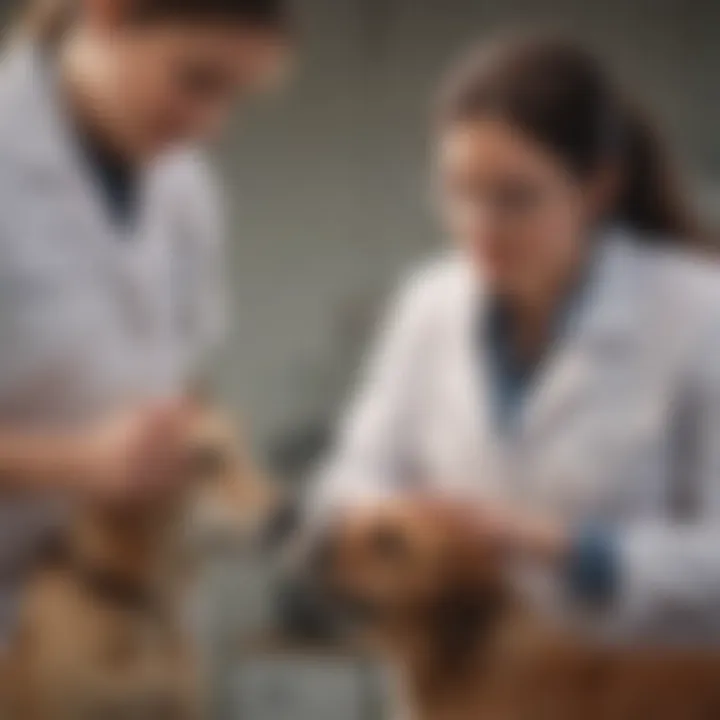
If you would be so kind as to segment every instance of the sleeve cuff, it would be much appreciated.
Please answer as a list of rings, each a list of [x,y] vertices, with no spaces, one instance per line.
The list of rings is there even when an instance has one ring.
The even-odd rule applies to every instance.
[[[620,555],[615,535],[604,528],[592,527],[582,529],[576,536],[571,546],[565,569],[567,583],[573,597],[585,604],[596,607],[604,607],[616,597],[620,583],[621,569]]]

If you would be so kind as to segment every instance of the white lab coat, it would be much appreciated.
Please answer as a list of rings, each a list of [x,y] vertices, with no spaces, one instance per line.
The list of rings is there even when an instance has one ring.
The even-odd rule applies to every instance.
[[[10,50],[0,66],[0,344],[0,425],[15,431],[64,427],[93,420],[133,401],[174,395],[183,388],[200,355],[219,333],[219,211],[200,158],[186,153],[161,160],[143,178],[141,215],[135,228],[124,231],[112,223],[94,178],[85,163],[47,67],[36,49],[22,42]],[[16,580],[5,579],[25,563],[57,514],[38,498],[3,498],[0,493],[0,641],[15,605]]]
[[[589,624],[619,638],[720,639],[720,277],[714,265],[641,245],[626,231],[615,230],[602,239],[593,280],[574,332],[549,354],[512,440],[499,437],[490,415],[492,407],[482,349],[478,351],[476,325],[484,300],[483,289],[458,257],[435,262],[409,278],[390,314],[364,384],[343,426],[337,448],[325,466],[311,505],[322,514],[399,491],[420,481],[430,489],[462,499],[498,498],[556,514],[572,525],[602,521],[617,532],[622,572],[620,597]],[[553,607],[583,618],[586,610],[569,598],[562,579],[545,577]]]

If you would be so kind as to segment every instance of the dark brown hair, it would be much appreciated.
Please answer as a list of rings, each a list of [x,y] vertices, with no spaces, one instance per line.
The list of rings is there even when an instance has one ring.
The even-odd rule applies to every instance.
[[[142,22],[173,20],[235,22],[240,23],[263,30],[280,31],[285,32],[288,28],[287,0],[124,0],[128,20]],[[27,24],[32,35],[41,41],[51,41],[59,37],[71,22],[80,0],[37,0],[31,3]]]
[[[235,21],[270,28],[278,28],[286,23],[286,0],[128,0],[128,16],[142,20],[186,18],[193,20],[210,20]]]
[[[621,189],[607,213],[613,219],[624,223],[657,241],[672,239],[697,239],[700,231],[696,220],[680,188],[681,184],[665,147],[651,122],[622,95],[595,56],[570,39],[535,34],[508,40],[486,48],[475,49],[451,76],[442,95],[441,116],[443,123],[471,121],[484,116],[497,117],[507,121],[551,151],[580,179],[587,179],[609,163],[616,163],[621,172]]]

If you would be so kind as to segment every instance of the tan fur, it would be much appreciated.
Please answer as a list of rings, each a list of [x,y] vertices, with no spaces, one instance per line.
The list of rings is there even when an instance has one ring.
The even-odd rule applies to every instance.
[[[323,570],[326,587],[341,600],[370,612],[359,628],[363,642],[370,642],[396,665],[402,680],[402,691],[412,720],[693,720],[720,718],[720,651],[682,649],[606,648],[565,635],[519,604],[504,578],[505,559],[491,538],[485,537],[473,523],[428,503],[403,502],[351,513],[331,534],[332,560]]]
[[[10,704],[10,717],[19,720],[194,720],[202,715],[196,652],[185,621],[193,553],[188,530],[200,523],[200,534],[236,536],[242,541],[245,532],[269,514],[278,500],[278,493],[255,468],[244,445],[239,442],[229,422],[217,415],[207,412],[198,422],[190,442],[189,457],[214,458],[214,467],[197,468],[177,495],[151,507],[124,510],[82,507],[68,539],[68,555],[39,572],[28,589],[17,639],[5,663],[4,693]],[[147,599],[148,605],[120,602],[98,593],[85,579],[85,567],[100,571]]]

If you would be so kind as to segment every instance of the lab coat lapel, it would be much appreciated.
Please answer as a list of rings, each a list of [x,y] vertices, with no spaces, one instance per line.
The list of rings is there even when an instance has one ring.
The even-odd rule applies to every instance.
[[[503,479],[501,438],[495,428],[492,416],[492,394],[489,386],[490,378],[485,369],[485,361],[478,333],[480,320],[483,316],[487,299],[472,277],[472,273],[465,271],[461,287],[451,308],[449,321],[453,331],[448,337],[450,361],[444,373],[447,386],[451,391],[452,425],[444,431],[454,434],[458,450],[458,477],[448,479],[459,485],[458,490],[462,493],[487,495],[500,493]]]
[[[622,230],[614,230],[601,239],[594,272],[585,302],[575,327],[571,329],[568,336],[560,340],[541,372],[522,419],[521,433],[524,437],[539,440],[576,409],[588,392],[601,377],[603,364],[609,356],[615,357],[627,351],[636,337],[639,286],[633,267],[635,256],[633,246]]]
[[[57,214],[50,212],[45,220],[48,242],[75,244],[73,255],[88,263],[88,275],[98,283],[107,283],[116,288],[122,300],[117,306],[125,309],[125,321],[139,335],[148,334],[156,320],[151,309],[158,304],[147,294],[158,290],[141,281],[143,270],[155,266],[154,253],[166,251],[149,238],[151,218],[140,216],[134,238],[122,238],[123,230],[115,227],[105,209],[97,186],[84,159],[70,123],[39,50],[28,42],[19,42],[11,51],[2,69],[2,84],[12,105],[9,109],[9,121],[17,124],[17,142],[6,150],[29,174],[33,194],[52,194],[52,201],[45,204],[57,209]]]
[[[16,125],[13,146],[3,149],[22,170],[28,183],[28,191],[51,200],[46,206],[57,210],[57,214],[51,211],[47,219],[49,226],[58,222],[53,242],[82,243],[84,251],[79,257],[94,258],[108,232],[107,224],[100,222],[99,209],[95,203],[77,151],[76,142],[69,127],[40,51],[29,42],[24,41],[18,43],[11,51],[2,70],[2,83],[6,102],[11,103],[5,120]],[[61,232],[68,220],[75,232]],[[2,136],[9,137],[7,130]]]

